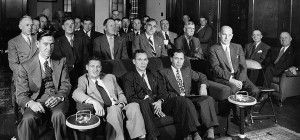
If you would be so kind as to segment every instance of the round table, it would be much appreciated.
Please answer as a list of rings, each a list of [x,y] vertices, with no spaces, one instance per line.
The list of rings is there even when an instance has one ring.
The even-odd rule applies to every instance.
[[[80,131],[84,131],[95,128],[96,127],[100,125],[100,121],[101,122],[99,117],[95,115],[91,114],[90,115],[90,120],[85,123],[80,123],[77,121],[76,120],[76,114],[69,116],[66,120],[66,125],[71,128],[74,129],[76,129]]]
[[[244,109],[245,107],[255,105],[257,102],[255,98],[251,96],[245,95],[241,95],[241,94],[239,95],[235,94],[237,95],[232,95],[228,97],[228,101],[234,104],[235,104],[240,107],[240,132],[239,137],[243,139],[247,136],[244,135],[244,123],[245,125],[244,116]],[[239,92],[237,93],[242,93],[243,91]]]

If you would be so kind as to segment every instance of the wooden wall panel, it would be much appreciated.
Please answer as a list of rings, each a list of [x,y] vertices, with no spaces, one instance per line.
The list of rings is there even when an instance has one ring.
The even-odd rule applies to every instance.
[[[80,16],[80,17],[89,16],[93,18],[94,20],[95,18],[95,5],[94,0],[72,0],[72,15],[73,17]]]
[[[299,9],[300,5],[300,1],[298,0],[293,0],[292,9],[292,18],[291,22],[292,20],[291,27],[291,34],[293,38],[294,42],[295,40],[299,42],[300,42],[300,7]]]

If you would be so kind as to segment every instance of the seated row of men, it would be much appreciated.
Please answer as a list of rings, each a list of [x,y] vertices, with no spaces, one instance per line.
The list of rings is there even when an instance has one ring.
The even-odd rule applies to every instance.
[[[105,74],[101,72],[102,67],[100,59],[95,57],[89,59],[85,67],[88,72],[78,79],[78,85],[72,96],[78,105],[78,109],[86,108],[86,105],[91,104],[90,109],[94,111],[96,115],[106,117],[107,124],[106,133],[108,139],[124,139],[123,120],[122,116],[126,115],[126,126],[130,136],[132,139],[137,138],[145,139],[147,133],[147,139],[156,139],[160,134],[154,123],[154,117],[164,117],[167,115],[173,116],[178,131],[182,137],[189,137],[193,135],[194,139],[201,139],[197,130],[198,126],[203,125],[207,128],[208,138],[214,138],[214,127],[219,124],[217,118],[212,97],[207,96],[207,90],[208,82],[205,75],[201,73],[193,71],[189,67],[183,68],[184,54],[182,50],[175,50],[170,59],[173,65],[158,72],[147,71],[148,58],[147,53],[143,50],[139,49],[135,51],[133,60],[136,70],[131,72],[126,73],[123,77],[124,89],[122,90],[118,84],[114,75],[110,74]],[[23,118],[18,126],[18,132],[19,138],[28,139],[37,139],[38,125],[39,120],[41,121],[50,113],[55,135],[55,139],[60,140],[67,139],[65,120],[65,115],[67,111],[68,100],[68,95],[71,89],[71,85],[65,58],[57,60],[51,58],[54,47],[54,38],[50,31],[38,32],[36,44],[38,49],[38,53],[28,60],[18,66],[18,79],[16,83],[16,92],[17,102],[24,110]],[[183,96],[190,95],[192,80],[198,81],[201,85],[200,89],[201,97],[189,99]],[[125,110],[125,114],[121,111]]]

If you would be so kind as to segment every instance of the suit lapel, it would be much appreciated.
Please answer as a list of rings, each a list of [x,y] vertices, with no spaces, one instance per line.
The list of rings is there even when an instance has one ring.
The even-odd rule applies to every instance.
[[[155,84],[156,86],[155,81],[156,83],[154,76],[152,74],[151,75],[149,71],[146,71],[147,76],[148,80],[148,82],[152,90],[156,89],[155,88]]]
[[[180,72],[181,70],[182,79],[183,77],[183,82],[185,90],[186,95],[188,93],[187,90],[189,88],[186,86],[190,84],[188,84],[189,82],[188,83],[189,75],[187,71],[185,70],[187,69],[181,69]]]
[[[22,47],[18,49],[23,49],[30,50],[31,48],[26,41],[22,35],[21,34],[18,36],[19,40],[18,38],[19,42],[17,43],[21,45],[19,46],[27,46],[25,47],[26,48]]]
[[[220,58],[220,60],[221,62],[222,60],[230,71],[230,66],[227,58],[224,50],[222,46],[220,44],[217,50],[217,53]]]
[[[28,58],[31,58],[34,54],[35,56],[35,54],[37,50],[36,42],[36,38],[32,36],[32,41],[30,49],[31,49],[30,53],[30,57]]]
[[[145,49],[144,47],[144,51],[146,48],[146,50],[148,53],[149,55],[150,53],[152,57],[153,55],[152,50],[151,46],[152,47],[149,43],[145,33],[144,32],[141,36],[142,41],[140,42],[144,43]]]
[[[53,82],[56,88],[58,89],[58,86],[60,85],[58,85],[60,77],[60,75],[63,65],[63,64],[59,62],[61,61],[56,61],[52,60],[52,65],[51,67],[53,71],[52,74]]]
[[[171,68],[168,68],[167,71],[167,75],[166,75],[168,80],[171,85],[177,92],[178,93],[180,93],[180,89],[179,88],[178,83],[175,77],[176,77]]]
[[[139,73],[136,71],[134,74],[134,76],[136,80],[135,80],[137,84],[138,84],[146,90],[149,90],[146,84],[144,84],[143,80]],[[148,79],[149,78],[148,75],[150,74],[147,74]]]
[[[33,60],[31,64],[30,65],[30,72],[35,74],[36,75],[32,77],[33,82],[36,84],[37,88],[39,88],[40,89],[42,81],[42,72],[41,65],[39,60],[38,55],[35,55]]]
[[[116,59],[120,46],[121,47],[120,43],[121,43],[117,36],[114,36],[114,58]]]
[[[109,55],[111,60],[112,58],[110,48],[110,46],[106,35],[104,35],[103,38],[102,42],[103,40],[102,44],[103,42],[103,46],[106,51],[108,55],[108,57]],[[108,47],[105,47],[106,46]]]

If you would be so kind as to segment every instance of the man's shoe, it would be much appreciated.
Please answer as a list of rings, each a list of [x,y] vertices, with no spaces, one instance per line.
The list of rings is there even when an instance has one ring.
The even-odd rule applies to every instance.
[[[258,103],[262,103],[266,101],[268,97],[267,94],[262,94],[257,100]]]
[[[250,126],[252,125],[249,114],[248,116],[245,117],[245,126],[249,127]]]
[[[183,139],[185,140],[192,140],[192,136],[190,135],[188,135],[188,136]]]
[[[197,131],[196,133],[195,131],[194,135],[193,140],[202,140],[202,139]]]

